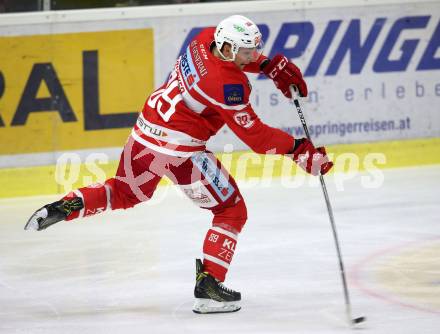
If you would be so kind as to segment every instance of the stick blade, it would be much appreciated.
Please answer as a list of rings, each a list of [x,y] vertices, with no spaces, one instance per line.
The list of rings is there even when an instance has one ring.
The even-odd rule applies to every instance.
[[[353,325],[361,323],[366,321],[366,317],[362,316],[357,318],[351,320],[351,321]]]

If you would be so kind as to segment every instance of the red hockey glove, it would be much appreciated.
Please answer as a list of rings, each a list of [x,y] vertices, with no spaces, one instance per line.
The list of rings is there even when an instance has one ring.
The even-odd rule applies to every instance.
[[[289,88],[291,85],[295,85],[298,89],[299,93],[301,97],[306,97],[308,93],[307,86],[300,71],[298,67],[292,63],[284,56],[280,54],[278,54],[271,60],[268,59],[261,64],[260,67],[264,74],[273,80],[277,88],[288,98],[292,98]]]
[[[333,166],[333,162],[329,161],[325,148],[321,147],[315,148],[311,141],[305,138],[295,139],[295,143],[293,151],[293,155],[292,159],[303,169],[308,173],[316,176],[320,174],[325,175]]]

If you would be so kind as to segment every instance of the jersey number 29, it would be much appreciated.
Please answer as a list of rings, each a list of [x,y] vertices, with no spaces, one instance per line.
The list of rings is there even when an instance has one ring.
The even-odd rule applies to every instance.
[[[170,118],[175,112],[177,103],[183,99],[178,86],[177,74],[176,71],[173,71],[170,76],[166,88],[159,89],[152,93],[147,102],[150,107],[155,109],[163,119],[166,122],[168,122]]]

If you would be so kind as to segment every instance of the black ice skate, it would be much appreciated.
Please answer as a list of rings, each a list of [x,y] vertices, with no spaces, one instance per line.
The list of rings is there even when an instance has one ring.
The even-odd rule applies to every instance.
[[[227,288],[224,285],[209,274],[203,271],[203,266],[200,259],[196,259],[196,284],[194,292],[194,295],[196,299],[193,308],[193,312],[201,314],[214,313],[222,313],[235,312],[241,309],[239,305],[241,298],[240,292],[237,292]]]
[[[58,222],[65,220],[68,215],[73,211],[81,210],[84,206],[83,202],[81,198],[76,197],[71,199],[66,200],[62,200],[46,205],[35,212],[30,218],[24,228],[26,230],[34,230],[39,231],[45,229],[50,226]]]

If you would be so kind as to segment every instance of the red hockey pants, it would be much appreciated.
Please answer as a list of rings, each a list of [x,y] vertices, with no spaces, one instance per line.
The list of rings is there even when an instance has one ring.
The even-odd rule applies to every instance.
[[[163,154],[145,147],[134,140],[130,137],[124,148],[115,177],[107,180],[104,184],[96,184],[76,190],[70,193],[65,197],[82,197],[84,204],[84,209],[72,213],[66,220],[89,216],[103,211],[107,209],[127,209],[151,198],[161,178],[166,176],[179,186],[186,195],[199,207],[211,210],[214,215],[212,228],[208,230],[203,246],[204,260],[204,270],[223,282],[234,253],[238,236],[247,219],[246,206],[235,181],[211,152],[199,152],[187,158],[175,157]]]

